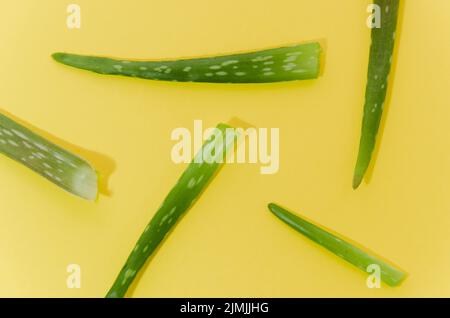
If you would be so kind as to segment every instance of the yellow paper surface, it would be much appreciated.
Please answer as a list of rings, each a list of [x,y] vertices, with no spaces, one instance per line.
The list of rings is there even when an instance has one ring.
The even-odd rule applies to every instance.
[[[446,0],[417,0],[404,2],[393,86],[376,163],[368,185],[365,181],[357,192],[351,186],[359,139],[371,31],[366,27],[368,1],[294,0],[230,0],[72,1],[81,7],[81,29],[67,29],[66,22],[68,1],[21,1],[7,1],[0,6],[0,109],[79,148],[79,153],[89,158],[108,177],[109,196],[103,195],[93,204],[72,196],[6,157],[0,157],[0,296],[29,297],[104,297],[139,236],[185,167],[171,162],[171,131],[179,126],[193,129],[193,121],[200,118],[207,128],[236,117],[257,127],[280,128],[280,171],[274,175],[260,175],[258,164],[227,165],[150,261],[128,296],[143,297],[262,297],[346,296],[369,297],[450,296],[450,128],[450,57],[450,2]],[[325,64],[322,76],[316,81],[255,85],[225,85],[157,82],[93,74],[54,63],[49,54],[58,51],[144,59],[219,54],[292,44],[319,39],[325,46]],[[309,241],[277,220],[265,207],[273,200],[355,241],[395,263],[408,272],[409,278],[398,288],[369,289],[366,285],[367,275]],[[81,265],[81,289],[67,288],[68,264]]]

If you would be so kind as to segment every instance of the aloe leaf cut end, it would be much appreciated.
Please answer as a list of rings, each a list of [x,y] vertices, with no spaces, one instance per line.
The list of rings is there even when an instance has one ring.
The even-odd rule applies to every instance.
[[[97,198],[98,188],[98,179],[97,174],[93,167],[86,161],[78,156],[67,151],[40,136],[18,123],[4,115],[0,113],[0,152],[12,159],[26,166],[39,174],[58,186],[71,193],[84,199],[93,201]]]

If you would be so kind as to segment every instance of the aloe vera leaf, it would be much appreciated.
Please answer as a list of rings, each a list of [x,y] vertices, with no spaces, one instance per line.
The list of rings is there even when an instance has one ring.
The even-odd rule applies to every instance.
[[[399,0],[375,0],[374,4],[378,5],[381,9],[381,27],[372,29],[371,34],[372,42],[370,52],[363,118],[362,123],[359,151],[353,179],[353,188],[355,189],[359,187],[369,166],[376,143],[379,128],[382,116],[389,81],[389,77],[394,49],[399,9]]]
[[[96,200],[98,189],[96,172],[90,164],[78,156],[67,151],[34,133],[25,127],[4,115],[0,113],[0,152],[12,159],[28,167],[58,186],[71,193],[87,200]]]
[[[406,277],[406,273],[377,257],[366,252],[352,244],[307,221],[300,217],[273,203],[269,203],[268,207],[272,213],[284,222],[311,240],[325,248],[336,255],[357,267],[366,273],[369,266],[374,264],[379,266],[381,275],[380,279],[390,286],[398,286]]]
[[[233,83],[261,83],[300,80],[313,79],[318,78],[320,67],[320,56],[321,50],[319,42],[310,43],[272,49],[248,53],[203,58],[160,61],[136,61],[91,56],[87,56],[64,53],[55,53],[51,56],[57,61],[64,64],[102,74],[118,75],[135,77],[154,80],[188,82]]]
[[[112,286],[105,297],[114,298],[124,297],[127,290],[133,281],[136,275],[148,259],[153,253],[176,223],[179,218],[191,207],[215,175],[222,163],[225,159],[227,151],[233,146],[237,136],[234,130],[229,126],[225,124],[219,124],[210,139],[206,141],[201,149],[179,179],[177,183],[168,194],[163,203],[144,230]]]

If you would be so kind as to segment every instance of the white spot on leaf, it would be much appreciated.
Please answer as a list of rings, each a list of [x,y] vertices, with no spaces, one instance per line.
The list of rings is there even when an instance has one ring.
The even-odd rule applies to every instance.
[[[124,66],[120,65],[116,64],[118,65],[113,65],[113,69],[114,68],[120,72],[122,71],[123,67]]]
[[[198,184],[203,180],[204,176],[205,175],[202,175],[198,178],[197,183]]]
[[[296,51],[298,52],[294,52],[286,53],[286,56],[296,56],[304,54],[302,53],[304,52]]]
[[[234,60],[228,60],[230,61],[226,61],[222,63],[222,66],[226,66],[238,63],[240,61]]]
[[[25,140],[29,140],[29,139],[26,135],[21,132],[14,129],[12,129],[12,132],[21,138]]]
[[[9,139],[8,142],[10,144],[15,147],[19,147],[19,145],[14,141]]]
[[[195,186],[196,182],[195,178],[193,176],[189,181],[187,186],[189,190],[190,189],[193,188]]]
[[[285,62],[293,62],[297,60],[297,56],[293,55],[294,56],[290,56],[283,61]]]

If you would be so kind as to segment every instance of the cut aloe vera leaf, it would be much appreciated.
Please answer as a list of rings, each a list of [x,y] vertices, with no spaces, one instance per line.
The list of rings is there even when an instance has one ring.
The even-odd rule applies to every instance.
[[[272,213],[284,222],[311,240],[322,246],[331,252],[362,270],[366,272],[371,265],[375,265],[379,266],[380,272],[380,279],[390,286],[397,286],[408,276],[401,270],[375,256],[366,252],[354,245],[307,221],[300,217],[273,203],[268,206]]]
[[[2,114],[0,114],[0,152],[14,160],[26,166],[65,190],[75,195],[88,200],[96,200],[98,189],[96,172],[90,164],[81,158],[41,137],[18,123]]]
[[[372,28],[371,35],[372,42],[370,52],[365,99],[360,141],[359,151],[353,177],[353,188],[357,189],[361,183],[368,169],[376,145],[379,128],[382,117],[389,80],[389,76],[391,69],[392,59],[396,37],[396,33],[400,0],[375,0],[374,4],[378,6],[381,10],[381,28]]]
[[[219,124],[215,129],[212,135],[195,157],[165,199],[163,203],[144,230],[115,281],[105,297],[114,298],[124,297],[126,292],[133,281],[136,275],[145,263],[147,259],[151,256],[169,232],[174,226],[179,218],[190,208],[207,186],[225,160],[227,151],[234,145],[237,137],[235,130],[229,126],[224,124]]]
[[[129,76],[153,80],[188,82],[233,83],[262,83],[301,80],[314,79],[318,77],[320,68],[320,56],[321,50],[319,42],[309,43],[254,52],[221,56],[191,59],[186,59],[162,61],[145,61],[116,59],[101,57],[79,55],[66,53],[56,53],[52,55],[55,60],[61,63],[78,68],[87,70],[102,74]]]

